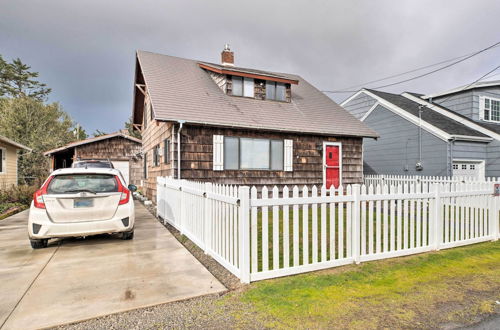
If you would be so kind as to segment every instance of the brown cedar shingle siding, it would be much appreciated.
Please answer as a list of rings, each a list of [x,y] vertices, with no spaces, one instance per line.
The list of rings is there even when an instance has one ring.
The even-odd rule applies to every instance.
[[[185,125],[182,131],[181,144],[181,178],[190,180],[229,184],[240,184],[261,186],[286,185],[323,185],[323,154],[318,149],[318,144],[322,146],[325,141],[342,143],[343,165],[342,178],[343,184],[362,183],[362,138],[342,137],[327,137],[312,135],[258,131],[254,130],[233,129]],[[213,171],[213,135],[281,139],[293,139],[293,172],[263,170],[233,170]],[[170,136],[172,124],[161,122],[157,125],[149,125],[146,133],[143,137],[148,153],[148,175],[146,195],[154,201],[156,197],[156,176],[177,176],[177,171],[172,170],[172,164],[177,164],[177,148],[176,133],[172,139],[173,161],[169,164],[164,164],[162,156],[160,166],[152,166],[152,149],[160,140],[162,148],[164,136]],[[150,138],[148,133],[152,133],[156,138]]]
[[[134,184],[140,186],[143,178],[142,171],[142,158],[135,156],[141,153],[142,148],[141,144],[119,136],[117,137],[82,145],[75,147],[75,157],[82,159],[108,159],[112,161],[129,161],[129,170],[130,184]]]
[[[141,152],[141,144],[136,142],[119,137],[108,139],[75,147],[75,157],[82,159],[105,159],[109,158],[111,160],[129,160],[131,156]]]
[[[362,137],[377,137],[373,131],[302,78],[295,75],[271,73],[299,82],[287,87],[287,102],[258,99],[265,96],[265,88],[258,85],[256,80],[255,98],[237,97],[225,94],[225,89],[231,89],[230,78],[219,77],[199,67],[200,62],[170,56],[138,51],[136,65],[136,84],[144,84],[152,105],[153,116],[149,113],[144,113],[144,97],[139,87],[135,87],[133,122],[140,125],[145,117],[147,122],[142,126],[143,150],[147,159],[148,177],[145,181],[145,194],[155,202],[156,196],[156,177],[161,176],[177,176],[177,141],[178,121],[185,121],[182,133],[181,160],[181,178],[186,179],[221,183],[255,185],[323,185],[323,152],[317,149],[326,141],[342,143],[343,184],[362,183]],[[263,170],[213,171],[213,135],[249,137],[293,140],[293,172]],[[159,144],[162,149],[166,138],[171,140],[171,163],[165,164],[163,155],[158,166],[153,166],[153,148]]]

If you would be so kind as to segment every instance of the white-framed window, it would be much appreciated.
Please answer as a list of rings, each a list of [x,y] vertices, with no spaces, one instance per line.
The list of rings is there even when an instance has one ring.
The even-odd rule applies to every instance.
[[[254,96],[254,79],[250,78],[243,77],[237,76],[233,76],[232,79],[232,95],[235,96],[240,96],[253,98]]]
[[[277,82],[271,81],[266,81],[266,99],[269,100],[286,101],[286,87],[284,83]]]
[[[228,137],[224,137],[224,169],[229,170],[236,170],[240,169],[245,170],[283,170],[284,165],[283,161],[284,151],[284,140],[276,140],[252,138],[243,138],[226,136]]]
[[[231,170],[263,170],[286,171],[293,171],[293,140],[286,140],[259,138],[254,138],[214,135],[213,138],[213,167],[214,171]]]
[[[458,170],[459,168],[458,164],[453,164],[453,168],[454,170]]]
[[[6,172],[6,149],[2,148],[0,148],[0,173],[2,173],[2,174]]]
[[[500,122],[500,99],[488,97],[481,97],[480,102],[480,110],[482,115],[482,119],[486,121],[495,122]]]

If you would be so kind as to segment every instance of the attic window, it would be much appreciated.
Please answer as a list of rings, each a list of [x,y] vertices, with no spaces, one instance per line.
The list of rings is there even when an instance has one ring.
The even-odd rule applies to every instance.
[[[237,76],[233,76],[232,79],[232,95],[235,96],[251,97],[252,99],[254,96],[254,79],[250,78],[245,78]]]
[[[266,81],[266,99],[270,100],[285,101],[286,101],[286,88],[284,83],[277,82],[271,81]]]

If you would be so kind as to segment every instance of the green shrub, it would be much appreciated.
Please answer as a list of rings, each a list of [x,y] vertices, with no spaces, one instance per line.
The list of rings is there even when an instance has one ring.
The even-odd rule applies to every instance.
[[[18,185],[20,186],[13,186],[9,188],[4,189],[0,189],[0,204],[6,204],[13,203],[20,204],[25,206],[29,206],[31,202],[34,193],[37,189],[37,186]]]

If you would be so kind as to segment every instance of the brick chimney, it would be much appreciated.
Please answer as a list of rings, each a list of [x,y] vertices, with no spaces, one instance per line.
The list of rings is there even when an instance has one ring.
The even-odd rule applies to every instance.
[[[229,44],[225,44],[224,49],[221,53],[221,59],[222,65],[227,66],[234,66],[234,54],[230,49],[230,48]]]

